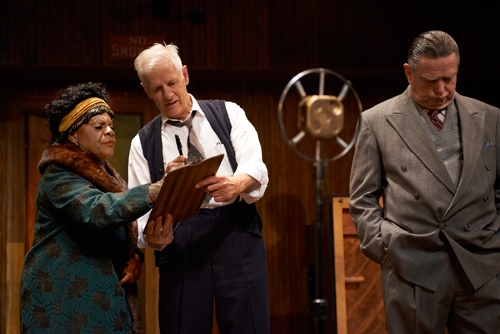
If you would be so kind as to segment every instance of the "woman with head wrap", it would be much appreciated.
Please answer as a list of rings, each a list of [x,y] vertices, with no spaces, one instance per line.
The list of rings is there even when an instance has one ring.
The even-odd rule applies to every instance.
[[[106,160],[113,154],[116,141],[113,125],[114,113],[109,106],[106,88],[101,83],[88,83],[71,86],[61,92],[60,97],[44,107],[52,136],[38,166],[41,176],[37,192],[33,247],[26,253],[20,290],[21,333],[143,333],[139,309],[136,282],[139,278],[143,255],[137,247],[137,225],[135,220],[149,211],[155,202],[162,182],[141,185],[128,190],[126,183]],[[165,220],[160,237],[165,243],[173,241],[172,218],[169,214]]]

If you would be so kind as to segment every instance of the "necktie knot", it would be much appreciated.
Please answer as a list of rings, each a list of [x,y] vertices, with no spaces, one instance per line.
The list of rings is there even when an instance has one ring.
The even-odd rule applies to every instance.
[[[170,120],[165,121],[169,124],[170,124],[177,127],[182,127],[184,126],[184,122],[180,121]]]
[[[442,112],[442,110],[428,110],[428,112],[427,114],[430,119],[436,128],[440,131],[443,129],[444,125],[444,117],[445,117]]]
[[[181,127],[186,126],[189,130],[192,126],[192,120],[194,117],[196,113],[196,110],[193,110],[189,117],[184,121],[172,120],[168,120],[166,121],[167,123],[177,127]]]

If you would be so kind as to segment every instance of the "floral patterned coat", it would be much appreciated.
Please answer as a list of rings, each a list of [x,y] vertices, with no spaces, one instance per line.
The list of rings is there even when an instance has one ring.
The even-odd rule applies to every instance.
[[[138,309],[137,285],[120,284],[121,274],[129,258],[133,256],[136,248],[137,232],[136,219],[149,211],[147,184],[127,190],[126,185],[119,175],[108,163],[87,154],[72,143],[52,145],[45,151],[39,166],[42,177],[39,184],[36,201],[36,214],[33,246],[26,255],[20,289],[21,333],[130,333],[143,331]]]

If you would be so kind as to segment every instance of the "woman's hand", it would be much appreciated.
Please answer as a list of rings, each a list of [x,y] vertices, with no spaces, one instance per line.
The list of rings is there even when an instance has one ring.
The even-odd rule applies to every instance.
[[[123,272],[124,276],[120,282],[120,284],[124,284],[125,283],[129,284],[133,284],[140,278],[141,270],[141,263],[139,255],[135,254],[134,253],[134,257],[129,259],[129,260]]]
[[[148,222],[146,229],[146,239],[148,243],[158,245],[167,245],[171,243],[174,239],[173,230],[173,220],[172,215],[168,214],[164,223],[161,216],[157,217],[156,220],[152,220]]]

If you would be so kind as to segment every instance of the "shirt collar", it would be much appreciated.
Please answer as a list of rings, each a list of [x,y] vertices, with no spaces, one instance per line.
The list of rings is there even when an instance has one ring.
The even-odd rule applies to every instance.
[[[197,117],[199,117],[201,114],[203,118],[205,115],[199,104],[193,95],[189,94],[190,98],[193,103],[191,111],[195,110],[197,111],[196,116]],[[169,118],[168,118],[162,114],[161,116],[162,118],[162,122],[161,124],[165,125],[167,120],[169,120]],[[175,120],[177,119],[173,119],[171,120]]]

